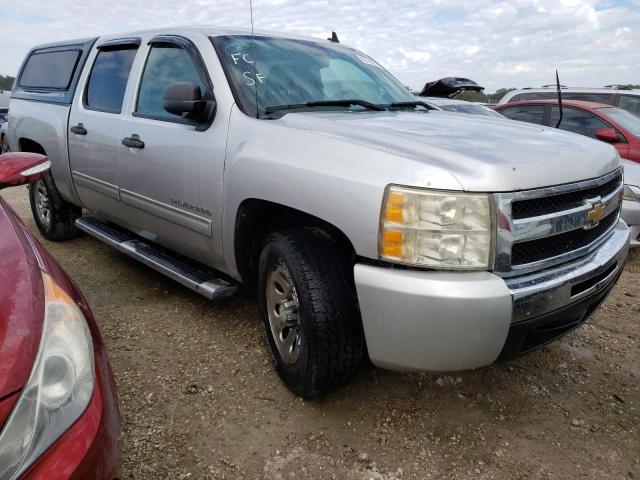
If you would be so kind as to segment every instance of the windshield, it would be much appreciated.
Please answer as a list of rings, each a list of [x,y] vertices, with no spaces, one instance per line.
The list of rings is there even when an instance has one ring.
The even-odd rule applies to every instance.
[[[211,39],[221,61],[240,107],[247,115],[256,116],[256,102],[258,114],[262,116],[267,108],[288,105],[301,105],[310,102],[320,102],[357,99],[371,104],[384,105],[399,102],[416,102],[413,94],[375,61],[358,51],[339,45],[326,45],[310,41],[257,36],[252,43],[252,36],[219,36]],[[337,106],[325,106],[322,108],[362,110],[362,105],[341,105]]]
[[[640,137],[640,118],[635,116],[627,111],[619,108],[602,107],[598,109],[608,117],[615,121],[628,130],[636,137]]]
[[[447,105],[440,105],[440,109],[451,112],[456,112],[469,114],[504,118],[501,114],[487,107],[480,105],[468,104],[470,105],[458,104],[451,104]]]

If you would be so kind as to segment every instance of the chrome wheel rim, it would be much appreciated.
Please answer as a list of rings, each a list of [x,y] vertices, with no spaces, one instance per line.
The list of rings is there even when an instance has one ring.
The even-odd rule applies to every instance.
[[[35,207],[38,218],[43,227],[48,228],[51,222],[51,212],[49,196],[43,181],[39,181],[33,186],[35,195]]]
[[[282,262],[270,268],[266,284],[266,299],[269,323],[274,342],[283,361],[290,366],[298,361],[300,354],[300,343],[301,339],[299,315],[299,304],[296,290],[290,274],[287,268]]]

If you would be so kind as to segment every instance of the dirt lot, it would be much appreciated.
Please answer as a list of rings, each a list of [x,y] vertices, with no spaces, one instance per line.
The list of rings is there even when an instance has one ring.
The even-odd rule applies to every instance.
[[[588,324],[548,347],[509,363],[455,375],[416,374],[404,375],[364,367],[350,387],[315,401],[303,401],[288,392],[274,373],[260,328],[255,299],[246,291],[223,303],[212,303],[87,236],[65,243],[43,242],[81,288],[90,303],[108,345],[118,385],[124,426],[123,479],[296,478],[376,479],[443,478],[504,479],[610,479],[640,478],[640,250],[633,253],[617,288]],[[2,193],[35,232],[25,188]]]

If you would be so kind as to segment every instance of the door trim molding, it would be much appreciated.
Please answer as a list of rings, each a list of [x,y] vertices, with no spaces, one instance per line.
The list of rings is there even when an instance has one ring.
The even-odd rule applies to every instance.
[[[212,237],[212,221],[208,219],[190,212],[186,212],[182,210],[152,199],[124,189],[120,189],[120,198],[123,203],[132,207],[139,209],[156,216],[162,219],[181,226],[206,236]]]
[[[120,191],[118,187],[112,184],[81,173],[76,171],[72,171],[72,177],[74,185],[86,188],[95,191],[115,200],[120,200]]]

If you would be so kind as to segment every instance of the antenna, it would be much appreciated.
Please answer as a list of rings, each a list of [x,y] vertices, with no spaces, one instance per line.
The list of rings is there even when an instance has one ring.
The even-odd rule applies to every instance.
[[[335,43],[340,43],[336,32],[334,31],[332,31],[332,34],[330,38],[327,38],[327,40],[328,40]]]
[[[259,118],[258,91],[257,66],[256,64],[257,60],[255,50],[255,44],[254,25],[252,0],[249,0],[250,6],[251,33],[251,40],[253,60],[254,76],[254,82],[256,113],[256,118]]]
[[[559,118],[557,123],[555,128],[559,128],[563,118],[563,106],[562,99],[561,86],[560,84],[558,70],[556,70],[556,83],[558,100],[559,110]]]

